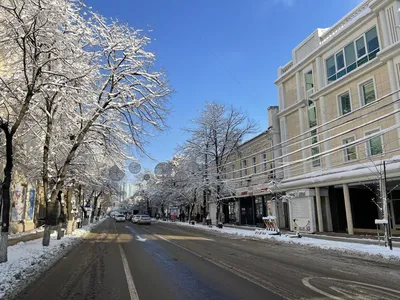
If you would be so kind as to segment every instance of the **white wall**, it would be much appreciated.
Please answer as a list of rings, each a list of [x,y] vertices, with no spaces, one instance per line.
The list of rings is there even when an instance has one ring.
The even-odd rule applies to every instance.
[[[290,222],[290,229],[294,231],[293,219],[297,219],[297,223],[300,228],[305,226],[309,221],[309,229],[300,229],[300,232],[307,232],[311,233],[316,232],[316,220],[315,215],[314,196],[305,196],[307,197],[302,197],[291,199],[289,202],[289,207],[291,219]]]

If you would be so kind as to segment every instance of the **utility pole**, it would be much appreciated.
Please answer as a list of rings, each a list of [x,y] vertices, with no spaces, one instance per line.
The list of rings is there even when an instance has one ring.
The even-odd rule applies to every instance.
[[[389,246],[391,251],[392,249],[392,244],[391,229],[391,225],[388,207],[387,193],[387,189],[386,185],[387,181],[386,170],[386,163],[387,162],[383,161],[383,177],[381,180],[381,189],[382,199],[383,217],[387,222],[385,225],[385,247]]]
[[[207,212],[208,194],[208,149],[209,145],[207,141],[206,146],[205,156],[204,173],[204,177],[205,187],[203,191],[203,223],[205,224]]]

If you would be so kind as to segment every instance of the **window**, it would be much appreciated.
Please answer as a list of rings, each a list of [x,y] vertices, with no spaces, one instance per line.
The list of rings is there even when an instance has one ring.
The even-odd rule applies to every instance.
[[[245,160],[242,161],[242,166],[243,172],[246,177],[247,174],[247,161]]]
[[[257,173],[256,158],[257,157],[253,157],[252,159],[253,163],[253,174],[256,174]]]
[[[309,106],[308,111],[309,123],[309,127],[311,128],[317,125],[316,113],[316,109],[314,104],[313,101],[309,100],[308,102]]]
[[[342,77],[346,74],[354,70],[358,67],[371,60],[375,58],[377,53],[380,51],[379,44],[376,27],[374,27],[356,40],[352,42],[346,46],[334,55],[326,59],[326,64],[327,80],[328,84]]]
[[[356,41],[357,56],[358,58],[362,58],[366,53],[366,49],[364,40],[364,36],[363,36],[357,40]]]
[[[357,146],[353,145],[348,147],[344,149],[345,155],[345,161],[349,161],[357,159],[356,147]],[[355,138],[353,137],[351,137],[344,140],[343,139],[343,143],[344,145],[349,144],[355,141]]]
[[[339,99],[339,103],[340,115],[344,115],[350,112],[351,112],[351,103],[350,96],[349,92],[346,92],[338,97]]]
[[[336,70],[334,57],[332,56],[326,60],[326,64],[327,74],[328,82],[334,82],[332,81],[336,80]]]
[[[265,152],[264,154],[262,154],[263,167],[263,171],[267,171],[267,156]]]
[[[374,84],[373,80],[372,79],[366,82],[361,85],[361,96],[363,104],[364,105],[366,105],[376,100],[376,98]]]
[[[311,144],[315,144],[318,142],[317,131],[315,128],[314,130],[312,130],[310,134],[311,134]],[[319,146],[317,146],[311,148],[311,156],[317,155],[319,152]],[[312,166],[315,167],[321,166],[320,165],[320,159],[318,158],[313,158],[312,162]]]
[[[311,70],[306,73],[305,74],[305,83],[306,95],[309,97],[313,92],[313,86],[314,88],[313,81],[313,77],[312,70]]]
[[[367,152],[369,156],[371,156],[381,154],[383,153],[382,140],[380,135],[373,137],[367,141]],[[365,134],[367,135],[371,135],[375,133],[379,132],[379,130],[376,130]]]
[[[369,55],[369,59],[375,58],[376,54],[379,50],[379,45],[376,28],[374,27],[365,34],[366,37],[367,47]]]
[[[345,58],[347,69],[346,68],[347,74],[356,68],[356,58],[354,46],[354,45],[353,41],[352,43],[348,45],[344,48]]]
[[[343,50],[342,50],[336,54],[336,63],[337,75],[337,79],[338,79],[346,74],[345,63],[344,59]]]
[[[312,164],[313,167],[317,167],[320,166],[320,159],[317,157],[313,157]],[[320,154],[319,153],[319,146],[311,148],[311,154],[312,156]]]
[[[317,134],[317,130],[315,129],[311,131],[311,143],[314,144],[318,142]]]
[[[232,178],[235,178],[235,165],[236,164],[232,163],[231,168],[232,174]]]

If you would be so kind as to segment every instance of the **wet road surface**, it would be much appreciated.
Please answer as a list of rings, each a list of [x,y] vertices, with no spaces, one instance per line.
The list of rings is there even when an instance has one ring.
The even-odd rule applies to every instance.
[[[400,262],[374,261],[365,257],[359,257],[330,250],[324,250],[277,242],[272,240],[262,241],[229,236],[167,223],[154,223],[150,226],[136,225],[129,222],[115,223],[113,219],[108,219],[98,226],[91,235],[24,291],[17,299],[125,299],[129,300],[178,299],[369,299],[400,299]]]

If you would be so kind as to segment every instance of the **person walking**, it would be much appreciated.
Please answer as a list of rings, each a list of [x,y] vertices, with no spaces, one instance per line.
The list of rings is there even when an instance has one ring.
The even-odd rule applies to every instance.
[[[82,226],[81,217],[79,214],[77,217],[77,228],[81,228]]]
[[[211,218],[209,213],[208,212],[206,219],[206,223],[207,225],[211,225]]]

